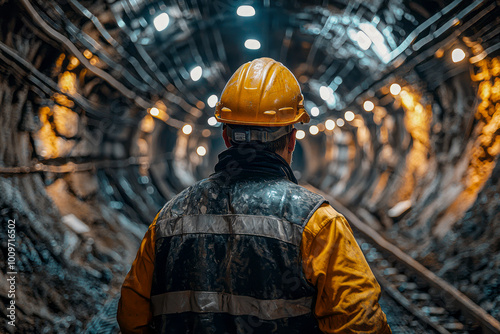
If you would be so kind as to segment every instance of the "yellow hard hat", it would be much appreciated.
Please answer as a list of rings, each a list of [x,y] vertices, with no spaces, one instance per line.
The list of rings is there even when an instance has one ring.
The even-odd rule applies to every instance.
[[[280,63],[270,58],[259,58],[240,66],[227,83],[216,106],[215,116],[217,121],[228,124],[268,127],[285,126],[300,122],[308,123],[310,118],[303,105],[304,98],[297,80],[290,70]]]

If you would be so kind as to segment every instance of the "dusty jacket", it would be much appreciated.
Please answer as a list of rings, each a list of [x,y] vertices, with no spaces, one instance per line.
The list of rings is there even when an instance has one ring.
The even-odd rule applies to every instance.
[[[151,298],[154,328],[160,333],[246,333],[254,329],[264,333],[314,333],[314,328],[319,333],[317,321],[311,312],[315,290],[304,277],[301,266],[300,243],[304,224],[319,206],[325,202],[323,198],[281,177],[269,176],[250,177],[226,184],[223,173],[217,173],[211,177],[195,184],[178,195],[162,210],[157,219],[155,233],[155,268],[152,281]]]
[[[214,333],[269,332],[274,329],[284,333],[302,332],[313,333],[317,327],[326,333],[390,333],[384,314],[378,304],[380,289],[359,248],[345,219],[321,198],[281,177],[260,176],[228,183],[218,174],[201,181],[180,194],[164,207],[146,233],[132,267],[123,284],[118,313],[118,320],[123,333],[150,333],[152,322],[161,333],[180,333],[202,328]]]

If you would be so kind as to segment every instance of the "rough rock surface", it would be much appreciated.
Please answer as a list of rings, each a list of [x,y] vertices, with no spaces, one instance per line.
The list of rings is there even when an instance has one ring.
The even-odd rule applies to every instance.
[[[452,283],[497,319],[500,319],[500,178],[500,164],[498,160],[491,177],[480,192],[475,202],[465,215],[443,239],[434,241],[434,249],[438,263],[437,273],[448,281]]]
[[[106,301],[116,295],[128,268],[124,264],[131,262],[138,244],[138,237],[122,227],[117,219],[111,218],[119,212],[102,212],[99,208],[103,199],[95,194],[84,202],[70,193],[63,178],[50,185],[46,194],[39,174],[24,177],[27,186],[31,186],[31,196],[26,196],[30,191],[18,184],[19,178],[0,178],[0,211],[3,227],[7,227],[8,220],[15,220],[16,230],[16,298],[16,327],[7,326],[6,321],[1,322],[0,331],[8,333],[33,333],[35,328],[44,333],[77,333],[83,330],[90,319],[102,308]],[[72,215],[91,228],[89,232],[77,233],[63,223],[62,213],[67,210],[70,204]],[[8,274],[0,272],[0,297],[4,306],[11,301],[7,295],[9,287],[6,281]],[[0,233],[0,262],[5,269],[7,260],[7,233]],[[2,306],[2,318],[6,319],[5,310]]]

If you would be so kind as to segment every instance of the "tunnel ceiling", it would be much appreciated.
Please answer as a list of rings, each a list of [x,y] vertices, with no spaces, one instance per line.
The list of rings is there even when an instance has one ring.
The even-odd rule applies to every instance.
[[[250,2],[216,1],[57,1],[23,0],[18,2],[5,2],[5,13],[20,13],[15,19],[7,17],[1,22],[5,43],[1,44],[6,73],[30,82],[43,125],[35,137],[33,155],[36,160],[49,162],[91,157],[130,158],[131,163],[137,163],[141,156],[148,156],[153,164],[165,157],[175,158],[178,173],[171,181],[178,190],[198,178],[206,176],[221,146],[219,124],[214,124],[212,98],[217,98],[230,76],[239,65],[256,57],[269,56],[282,62],[292,70],[301,84],[307,108],[314,117],[309,125],[298,126],[308,134],[301,143],[304,154],[297,154],[296,164],[305,176],[314,175],[325,163],[312,161],[328,147],[327,137],[309,136],[307,130],[326,133],[334,127],[336,136],[355,136],[356,158],[372,165],[377,162],[373,159],[386,143],[391,143],[391,150],[404,157],[414,140],[429,148],[429,140],[438,140],[436,151],[448,150],[449,138],[442,130],[450,118],[462,117],[458,131],[471,131],[470,118],[463,117],[464,109],[472,108],[477,98],[471,86],[470,71],[480,72],[481,62],[494,57],[498,51],[498,4],[494,1],[402,1],[262,1]],[[34,37],[30,46],[15,45],[11,29],[20,28],[18,36]],[[252,4],[256,15],[244,18],[235,13],[241,4]],[[454,64],[450,57],[454,48],[464,49],[469,60]],[[208,156],[202,161],[181,151],[188,149],[195,151],[198,145]],[[425,110],[432,124],[425,124],[408,110]],[[176,137],[187,123],[193,131],[189,139]],[[394,82],[404,89],[396,98],[387,89]],[[256,50],[245,48],[247,39],[259,40],[260,48]],[[157,28],[154,20],[163,15],[169,19],[165,27]],[[445,87],[461,86],[459,95],[449,94]],[[373,110],[365,111],[364,102],[373,102]],[[436,135],[421,134],[431,126]],[[421,155],[434,154],[433,150],[421,149]],[[345,117],[346,110],[352,111],[352,122]],[[38,62],[30,65],[29,56]],[[167,171],[161,178],[170,178]],[[315,179],[321,181],[325,173]],[[451,84],[462,75],[463,79]]]
[[[168,181],[178,190],[195,179],[207,175],[220,143],[220,131],[213,122],[213,101],[209,101],[210,96],[217,98],[229,77],[241,63],[262,56],[269,56],[281,61],[293,71],[301,84],[307,109],[314,115],[310,125],[298,125],[299,129],[321,132],[326,136],[305,136],[297,164],[304,167],[302,172],[317,182],[323,182],[328,173],[325,169],[339,147],[353,145],[356,167],[349,167],[349,175],[364,175],[362,161],[366,164],[403,173],[398,163],[413,150],[425,158],[449,154],[450,150],[462,150],[467,144],[453,144],[451,138],[462,132],[468,138],[473,132],[475,116],[473,111],[483,98],[482,114],[488,123],[492,115],[483,95],[488,80],[494,84],[499,41],[499,11],[497,2],[489,0],[463,1],[274,1],[237,2],[227,1],[65,1],[22,0],[18,2],[2,2],[3,18],[0,24],[2,34],[0,70],[13,81],[29,82],[30,106],[22,119],[24,128],[33,130],[33,152],[28,159],[49,164],[99,157],[124,159],[133,164],[145,160],[152,164],[166,159],[177,163],[177,175]],[[252,4],[256,15],[244,18],[235,13],[241,4]],[[203,161],[186,153],[186,149],[195,150],[198,145],[208,155]],[[450,54],[457,48],[464,50],[465,61],[454,63]],[[245,48],[247,39],[259,40],[260,48],[256,50]],[[193,134],[188,140],[178,131],[188,124]],[[169,18],[164,27],[155,27],[155,20],[161,16]],[[389,86],[394,83],[399,85],[401,93],[390,93]],[[491,161],[495,155],[493,150],[480,159]],[[345,192],[356,183],[349,182],[339,192]],[[326,148],[328,159],[317,159]],[[492,68],[492,76],[487,76],[483,70]],[[364,102],[372,104],[368,110]],[[335,136],[333,143],[327,138]]]
[[[36,1],[22,0],[18,5],[35,32],[43,35],[47,43],[59,46],[78,59],[81,68],[104,80],[89,90],[95,90],[96,95],[90,102],[81,95],[78,101],[91,117],[108,118],[124,123],[133,124],[133,119],[160,101],[168,108],[169,124],[179,128],[186,121],[203,128],[208,127],[207,120],[214,111],[207,104],[207,99],[211,94],[219,95],[229,77],[241,63],[263,55],[278,59],[291,68],[302,84],[306,100],[320,107],[320,120],[330,116],[340,116],[345,109],[356,107],[360,98],[389,76],[404,75],[414,68],[417,62],[429,62],[430,71],[447,72],[446,66],[432,66],[432,59],[439,47],[447,50],[450,46],[464,44],[457,37],[459,33],[477,40],[478,22],[487,22],[491,26],[498,18],[496,5],[487,1],[335,1],[327,2],[295,1],[274,1],[252,2],[257,14],[252,17],[242,17],[235,15],[239,3],[228,1],[182,1],[176,2],[154,1]],[[168,13],[169,25],[162,32],[155,29],[153,21],[160,13]],[[262,45],[259,50],[248,50],[243,46],[247,38],[258,39]],[[204,73],[198,82],[190,79],[190,70],[200,65]],[[321,99],[319,92],[321,86],[329,87],[332,97],[326,102]],[[418,74],[427,84],[435,84],[433,77],[423,69]],[[494,39],[481,41],[484,49],[499,42]],[[106,98],[111,96],[114,102],[111,109]],[[84,84],[92,81],[92,75],[86,75]],[[106,94],[110,88],[115,95]],[[368,45],[361,43],[368,37]]]

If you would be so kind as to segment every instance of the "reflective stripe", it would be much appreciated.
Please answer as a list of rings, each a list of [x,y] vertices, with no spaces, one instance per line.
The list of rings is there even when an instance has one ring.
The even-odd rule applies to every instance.
[[[312,297],[305,297],[300,299],[294,300],[277,299],[273,300],[263,300],[245,296],[241,296],[224,293],[201,291],[177,291],[151,296],[151,300],[154,316],[186,312],[207,313],[227,313],[233,315],[251,315],[263,320],[273,320],[283,318],[294,317],[312,313]]]
[[[165,220],[161,220],[157,221],[156,239],[178,235],[189,234],[226,234],[247,235],[267,237],[277,239],[284,242],[299,246],[301,241],[303,228],[300,226],[279,218],[268,216],[242,215],[191,215]]]

